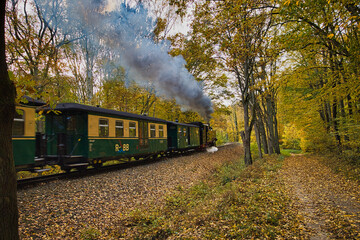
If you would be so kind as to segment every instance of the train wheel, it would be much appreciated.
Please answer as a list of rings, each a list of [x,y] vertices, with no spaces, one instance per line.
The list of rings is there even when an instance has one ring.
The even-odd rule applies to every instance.
[[[95,163],[97,164],[93,164],[94,168],[101,168],[102,167],[102,163]]]
[[[67,173],[70,173],[71,169],[70,167],[61,167],[61,169]]]
[[[75,168],[79,171],[85,171],[87,168],[87,166],[80,166]]]

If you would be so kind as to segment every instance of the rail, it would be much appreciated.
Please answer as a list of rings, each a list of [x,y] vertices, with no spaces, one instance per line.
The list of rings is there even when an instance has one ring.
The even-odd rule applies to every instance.
[[[133,161],[100,167],[101,168],[90,168],[80,171],[79,170],[71,172],[48,175],[31,178],[21,179],[17,180],[17,188],[22,189],[34,187],[40,184],[45,184],[49,182],[64,179],[74,179],[83,177],[88,176],[92,176],[97,174],[119,170],[142,165],[150,164],[154,162],[162,161],[168,157],[156,158],[149,158],[149,157],[141,160]],[[189,152],[185,154],[176,155],[179,157],[186,155],[198,153],[194,151],[195,152]],[[230,144],[225,145],[217,146],[217,148],[221,148],[232,145]]]

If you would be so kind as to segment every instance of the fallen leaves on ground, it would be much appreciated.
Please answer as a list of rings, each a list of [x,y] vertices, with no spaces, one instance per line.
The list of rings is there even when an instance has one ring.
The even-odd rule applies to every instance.
[[[293,196],[293,200],[296,204],[303,219],[303,224],[310,238],[317,239],[332,239],[336,238],[347,239],[360,239],[360,189],[358,183],[333,172],[329,166],[323,164],[325,158],[314,155],[296,155],[286,159],[282,168],[281,175],[287,188],[289,195]]]
[[[138,208],[150,209],[156,205],[160,205],[165,195],[171,192],[178,186],[190,187],[211,173],[221,165],[241,155],[242,151],[240,145],[226,146],[215,153],[200,153],[182,157],[173,158],[147,165],[78,179],[66,180],[61,180],[41,185],[34,188],[18,190],[19,224],[21,239],[73,239],[88,238],[92,236],[96,239],[100,238],[105,239],[109,238],[108,234],[118,227],[114,223],[130,212]]]
[[[220,149],[217,153],[202,153],[189,156],[174,158],[148,165],[74,180],[61,180],[18,192],[21,239],[335,239],[359,239],[359,225],[360,195],[358,183],[335,173],[324,162],[324,157],[312,155],[298,155],[286,158],[282,156],[268,156],[261,160],[255,161],[253,165],[245,168],[241,160],[242,150],[239,144]]]
[[[278,177],[277,171],[281,166],[281,162],[276,155],[265,159],[256,161],[252,166],[245,168],[242,158],[225,165],[215,171],[213,175],[188,189],[181,188],[166,197],[165,205],[158,208],[154,208],[147,212],[139,209],[130,213],[118,222],[118,229],[113,238],[132,239],[277,239],[304,239],[305,235],[297,215],[298,211],[286,194],[283,184]]]

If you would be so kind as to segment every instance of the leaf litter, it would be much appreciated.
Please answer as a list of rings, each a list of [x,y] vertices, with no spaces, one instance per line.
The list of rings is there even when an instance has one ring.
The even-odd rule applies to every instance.
[[[358,183],[350,180],[339,174],[335,174],[330,167],[324,164],[324,157],[313,155],[304,155],[300,154],[285,159],[282,169],[280,173],[287,189],[294,202],[299,210],[299,215],[302,219],[303,225],[307,232],[309,239],[360,239],[360,189]]]
[[[220,149],[215,154],[203,153],[170,159],[152,164],[69,181],[62,180],[18,191],[20,221],[19,219],[21,239],[193,239],[246,239],[250,238],[271,239],[359,239],[359,224],[360,196],[358,183],[333,172],[324,162],[321,156],[307,155],[297,155],[287,158],[272,156],[256,161],[253,166],[236,168],[233,162],[238,161],[243,152],[239,144]]]
[[[232,145],[220,149],[214,153],[200,153],[187,156],[171,158],[151,164],[77,179],[67,180],[60,180],[44,184],[31,188],[18,191],[19,224],[20,239],[75,239],[88,238],[92,236],[96,239],[109,239],[108,233],[117,227],[114,223],[136,209],[148,209],[161,204],[165,195],[169,193],[179,186],[189,187],[200,181],[224,163],[240,157],[243,151],[239,145]]]

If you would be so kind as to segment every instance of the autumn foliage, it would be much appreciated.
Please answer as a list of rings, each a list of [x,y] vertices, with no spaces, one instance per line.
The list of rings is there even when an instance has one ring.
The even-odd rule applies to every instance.
[[[318,195],[329,201],[334,200],[323,189],[340,198],[331,188],[338,188],[357,196],[343,178],[326,179],[318,173],[333,176],[331,170],[357,179],[360,154],[360,10],[358,2],[350,0],[302,0],[232,0],[212,1],[157,0],[153,1],[132,1],[150,8],[156,23],[146,37],[156,43],[166,39],[172,47],[168,54],[175,56],[182,55],[186,61],[186,68],[200,84],[205,93],[212,98],[215,111],[210,122],[217,132],[218,143],[243,142],[244,154],[234,151],[238,158],[213,172],[210,178],[186,188],[178,187],[175,193],[165,196],[165,204],[146,213],[141,208],[127,213],[119,219],[117,228],[106,233],[116,237],[147,238],[163,238],[167,237],[216,239],[227,238],[307,238],[310,231],[302,222],[319,220],[321,227],[317,235],[328,234],[336,238],[358,238],[354,217],[346,215],[343,209],[328,205]],[[68,29],[56,24],[58,19],[65,19],[65,13],[57,10],[66,5],[60,1],[46,1],[52,15],[45,16],[38,1],[7,1],[5,22],[6,56],[1,67],[8,66],[10,80],[15,84],[18,102],[25,95],[40,99],[50,105],[59,102],[76,102],[156,117],[172,121],[189,122],[205,120],[199,114],[179,106],[172,97],[162,97],[152,83],[139,84],[129,76],[130,70],[116,64],[114,52],[100,43],[95,45],[86,28],[75,23]],[[284,160],[280,153],[280,149],[296,149],[305,152],[331,153],[336,156],[325,160],[317,156],[297,156],[285,161],[280,174],[277,172]],[[78,231],[76,236],[86,239],[97,238],[106,231],[90,226]],[[177,19],[184,19],[190,16],[189,30],[187,34],[170,34]],[[291,197],[297,193],[283,186],[285,182],[305,192],[310,189],[308,195],[299,195],[297,200]],[[303,202],[296,207],[293,202],[311,198],[310,206]],[[318,182],[298,181],[309,176],[316,178]],[[318,219],[311,211],[323,212],[322,217],[330,220]],[[10,129],[11,113],[2,128]],[[13,112],[13,100],[2,105],[11,107],[8,112]],[[55,213],[54,218],[68,213],[64,210]],[[247,168],[237,160],[243,156]],[[9,132],[5,140],[8,145],[11,141]],[[11,156],[8,163],[5,167],[12,167]],[[7,180],[15,177],[9,171]],[[41,234],[23,230],[26,234]],[[7,154],[11,146],[2,151]],[[305,212],[301,212],[300,207],[305,207]]]

